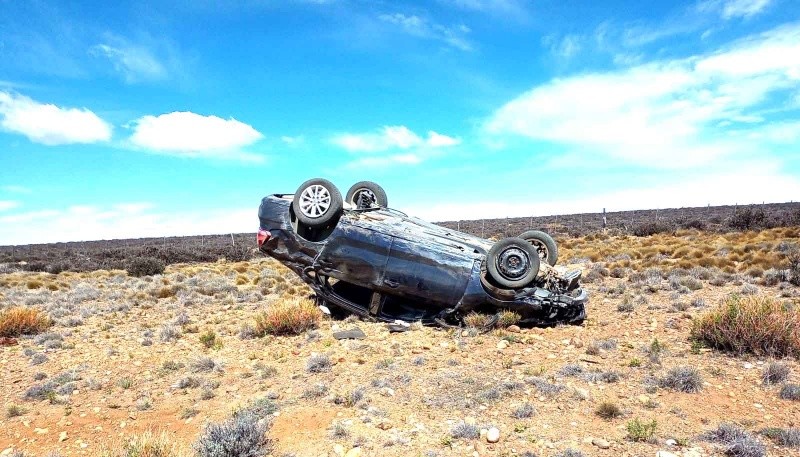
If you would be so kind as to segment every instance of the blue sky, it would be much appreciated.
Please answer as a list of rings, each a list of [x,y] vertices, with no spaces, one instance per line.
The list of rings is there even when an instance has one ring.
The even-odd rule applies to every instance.
[[[164,2],[45,2],[0,0],[0,244],[252,231],[257,228],[256,208],[263,194],[294,191],[304,179],[329,177],[344,193],[351,184],[369,178],[387,189],[391,206],[434,221],[460,219],[738,203],[800,200],[800,5],[794,0],[597,1],[433,0],[422,2],[337,0],[212,2],[203,0]]]

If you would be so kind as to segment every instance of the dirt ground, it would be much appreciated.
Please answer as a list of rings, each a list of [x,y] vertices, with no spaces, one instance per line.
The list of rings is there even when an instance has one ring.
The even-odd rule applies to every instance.
[[[285,297],[309,293],[290,272],[269,258],[250,262],[170,266],[162,277],[131,278],[122,271],[50,274],[17,272],[0,275],[0,307],[20,305],[43,309],[57,321],[47,334],[20,338],[17,345],[0,347],[0,456],[23,450],[28,456],[63,455],[95,455],[147,430],[166,433],[188,453],[206,423],[225,420],[238,408],[267,397],[277,406],[269,435],[276,445],[275,456],[335,456],[357,447],[363,455],[473,456],[556,455],[571,449],[587,456],[654,456],[660,449],[682,457],[720,455],[720,448],[699,436],[725,422],[735,423],[754,433],[767,427],[798,427],[800,402],[779,399],[780,385],[764,386],[761,374],[769,359],[752,356],[735,356],[695,345],[688,340],[692,319],[734,292],[767,294],[797,303],[797,287],[763,285],[758,277],[735,273],[715,282],[722,272],[703,273],[691,289],[671,280],[666,269],[661,279],[632,278],[632,270],[616,278],[599,274],[583,285],[591,295],[584,325],[514,331],[496,330],[486,334],[415,326],[406,333],[389,333],[385,325],[352,319],[322,322],[318,329],[297,336],[253,338],[250,330],[256,312]],[[698,393],[677,392],[656,386],[656,380],[677,367],[696,367],[703,379]],[[630,441],[625,425],[635,419],[656,421],[655,437],[643,442]],[[484,436],[463,438],[456,432],[466,425],[500,429],[499,443],[488,443]],[[333,331],[358,327],[367,335],[363,340],[334,340]],[[800,455],[798,448],[781,448],[762,435],[769,456]],[[604,420],[595,413],[604,401],[619,407],[619,417]],[[800,383],[800,363],[789,358],[789,382]],[[591,260],[573,259],[572,268],[601,271]],[[331,366],[313,372],[308,369],[310,358],[330,360]],[[50,382],[53,392],[36,398],[36,387]],[[200,337],[210,331],[217,337],[206,347]]]

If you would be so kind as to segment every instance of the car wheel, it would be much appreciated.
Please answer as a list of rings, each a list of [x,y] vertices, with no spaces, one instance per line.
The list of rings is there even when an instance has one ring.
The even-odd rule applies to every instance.
[[[492,246],[487,254],[486,264],[488,273],[494,281],[502,287],[514,289],[521,288],[531,283],[538,273],[540,265],[539,255],[535,248],[526,240],[519,238],[506,238],[497,242]]]
[[[343,209],[343,199],[338,189],[328,180],[318,178],[305,181],[295,192],[292,204],[292,208],[299,222],[313,228],[321,228],[338,219]]]
[[[352,205],[358,206],[362,195],[366,196],[371,205],[377,205],[381,207],[388,207],[388,200],[384,189],[376,183],[369,181],[363,181],[355,184],[350,188],[346,194],[345,200]]]
[[[519,237],[529,242],[538,251],[540,260],[541,260],[552,266],[555,265],[558,259],[558,250],[556,242],[551,236],[544,232],[535,230],[531,230],[523,233]]]

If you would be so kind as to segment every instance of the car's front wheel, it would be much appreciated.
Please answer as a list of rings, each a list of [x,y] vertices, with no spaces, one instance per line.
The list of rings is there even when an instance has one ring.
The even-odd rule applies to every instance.
[[[512,237],[500,240],[493,245],[487,254],[486,261],[487,270],[491,278],[500,286],[511,289],[516,289],[524,287],[531,283],[539,272],[540,258],[535,248],[527,240]]]
[[[556,242],[550,235],[544,232],[536,230],[529,230],[520,235],[519,237],[527,241],[534,246],[539,254],[540,259],[553,267],[558,259],[558,251]]]
[[[376,183],[369,181],[363,181],[355,184],[350,188],[346,194],[345,200],[349,203],[355,206],[364,206],[360,204],[363,201],[369,204],[365,207],[376,205],[384,208],[388,207],[388,199],[386,193],[382,187]]]
[[[315,178],[305,182],[296,190],[292,203],[292,208],[299,222],[311,228],[318,228],[325,227],[339,218],[343,210],[343,199],[338,189],[330,181],[320,178]]]

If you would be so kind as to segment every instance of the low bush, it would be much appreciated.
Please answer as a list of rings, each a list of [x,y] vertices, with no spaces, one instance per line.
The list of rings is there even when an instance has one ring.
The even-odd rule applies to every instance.
[[[764,369],[762,375],[763,383],[767,385],[778,384],[786,380],[790,373],[790,369],[787,364],[779,362],[770,362]]]
[[[668,371],[666,375],[658,380],[659,387],[687,393],[695,393],[701,391],[703,382],[701,375],[697,369],[690,367],[677,367]]]
[[[725,455],[736,457],[761,457],[766,455],[766,451],[764,445],[756,438],[746,431],[732,424],[720,424],[716,430],[709,431],[703,435],[703,439],[713,442],[721,444]]]
[[[595,411],[595,414],[602,418],[607,419],[611,419],[619,417],[622,415],[622,411],[615,403],[609,402],[604,402],[599,405]]]
[[[258,335],[295,335],[307,330],[317,327],[323,316],[321,311],[312,300],[305,298],[292,297],[272,304],[263,312],[256,316],[255,330]]]
[[[648,441],[654,437],[657,426],[656,420],[647,421],[643,421],[637,418],[630,421],[626,424],[626,428],[629,439],[636,442],[644,442]]]
[[[665,222],[659,221],[649,221],[640,224],[634,227],[632,231],[634,235],[640,237],[649,236],[661,233],[671,232],[675,228],[670,224]]]
[[[762,208],[747,208],[738,210],[728,219],[727,224],[729,227],[737,230],[748,230],[763,227],[766,221],[766,214]]]
[[[189,455],[178,448],[173,437],[165,433],[162,433],[157,435],[149,431],[139,435],[133,436],[124,441],[116,450],[105,449],[100,451],[101,457],[186,457]]]
[[[214,423],[207,425],[194,447],[198,457],[258,457],[270,454],[273,448],[273,444],[266,434],[269,427],[268,421],[260,420],[257,415],[248,413],[234,415],[235,416],[221,423]]]
[[[691,333],[693,338],[698,339],[715,348],[740,353],[750,352],[755,354],[779,357],[789,356],[800,357],[800,309],[786,305],[773,298],[759,295],[738,296],[734,295],[725,300],[721,305],[707,312],[694,321]]]
[[[789,400],[796,401],[800,401],[800,385],[794,384],[786,384],[782,386],[782,387],[779,393],[779,398]]]
[[[31,335],[39,333],[47,329],[52,325],[52,321],[46,314],[39,310],[31,308],[21,307],[13,307],[0,312],[0,337],[16,337],[22,335]]]
[[[130,261],[126,267],[128,274],[135,277],[150,276],[164,273],[166,266],[165,262],[159,259],[152,257],[143,257],[141,258],[136,258]]]

